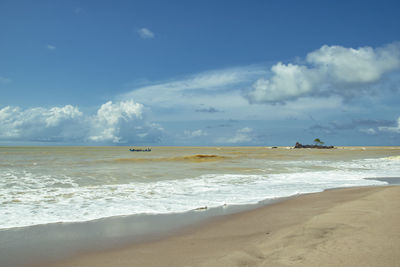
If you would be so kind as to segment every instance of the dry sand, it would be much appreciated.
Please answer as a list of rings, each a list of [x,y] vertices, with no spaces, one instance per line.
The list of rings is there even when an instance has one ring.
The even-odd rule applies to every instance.
[[[51,266],[400,266],[400,186],[390,186],[388,187],[371,187],[329,190],[324,192],[296,197],[257,209],[215,218],[210,222],[184,230],[172,236],[159,240],[103,252],[90,253],[58,263]]]

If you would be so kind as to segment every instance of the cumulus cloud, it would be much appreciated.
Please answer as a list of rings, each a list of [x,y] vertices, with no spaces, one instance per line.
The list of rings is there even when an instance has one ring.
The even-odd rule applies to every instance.
[[[384,75],[400,68],[400,43],[396,42],[379,48],[363,47],[356,49],[339,46],[330,46],[324,45],[319,49],[308,54],[304,65],[278,63],[271,68],[272,75],[267,79],[262,78],[258,80],[253,84],[253,88],[248,97],[251,102],[260,103],[272,103],[283,102],[306,96],[329,96],[333,95],[348,96],[353,96],[360,92],[365,91],[367,86],[381,80]]]
[[[8,106],[0,109],[0,141],[20,141],[63,142],[85,143],[90,142],[102,144],[136,142],[158,142],[164,130],[160,125],[143,120],[142,118],[144,106],[131,100],[114,102],[110,101],[100,106],[95,115],[84,114],[76,107],[69,105],[58,107],[45,108],[41,107],[32,108],[23,110],[19,107],[14,107]]]
[[[384,73],[391,71],[400,67],[400,43],[395,43],[380,48],[374,49],[370,47],[363,47],[356,49],[350,48],[346,48],[339,46],[324,46],[317,50],[307,55],[307,61],[310,63],[315,65],[320,70],[328,75],[332,76],[334,81],[349,83],[363,83],[374,82],[380,79]]]
[[[12,107],[8,106],[4,108],[0,109],[0,139],[10,140],[9,139],[33,141],[48,141],[71,140],[83,137],[81,136],[77,136],[83,133],[80,131],[76,131],[81,123],[82,114],[77,107],[69,105],[62,107],[55,107],[48,109],[39,107],[23,110],[18,107]]]
[[[150,30],[147,28],[142,28],[138,30],[137,31],[137,32],[142,39],[151,39],[155,38],[155,34]]]
[[[270,79],[260,79],[255,82],[253,86],[255,90],[251,92],[250,96],[252,101],[257,102],[276,102],[284,100],[290,100],[311,93],[316,83],[319,83],[320,78],[317,72],[311,70],[304,66],[300,66],[291,64],[286,65],[281,63],[278,63],[271,68],[273,75]]]
[[[92,126],[92,133],[89,137],[89,140],[98,142],[111,141],[117,143],[121,141],[121,138],[119,137],[120,129],[123,123],[129,122],[135,119],[139,119],[142,117],[143,105],[139,103],[136,103],[132,100],[129,101],[121,102],[113,104],[112,101],[103,104],[97,112],[96,116],[91,120]]]
[[[55,107],[51,108],[48,110],[43,112],[43,114],[42,114],[45,119],[46,125],[46,127],[51,127],[58,126],[61,122],[69,120],[73,120],[82,116],[82,112],[80,112],[78,108],[70,105],[66,105],[66,106],[59,108],[61,107]]]

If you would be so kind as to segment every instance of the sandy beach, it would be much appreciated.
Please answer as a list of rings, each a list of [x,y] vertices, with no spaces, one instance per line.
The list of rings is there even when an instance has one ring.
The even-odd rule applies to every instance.
[[[284,201],[252,210],[214,218],[210,222],[184,229],[173,235],[156,240],[101,252],[85,253],[79,256],[51,264],[48,266],[400,266],[400,186],[394,186],[338,189],[330,190],[321,193],[309,194],[291,198]]]

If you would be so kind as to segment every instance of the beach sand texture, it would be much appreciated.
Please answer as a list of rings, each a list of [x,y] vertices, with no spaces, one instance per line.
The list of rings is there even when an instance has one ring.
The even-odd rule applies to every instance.
[[[295,197],[284,201],[252,210],[230,215],[217,217],[206,223],[182,230],[178,233],[158,240],[102,252],[87,253],[78,257],[51,264],[51,266],[400,266],[400,186],[395,186],[338,189]]]

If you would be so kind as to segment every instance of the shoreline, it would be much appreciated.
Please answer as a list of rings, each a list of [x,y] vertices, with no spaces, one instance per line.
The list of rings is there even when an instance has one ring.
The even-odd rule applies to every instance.
[[[286,200],[300,195],[262,200],[254,204],[231,205],[208,208],[199,208],[184,212],[161,214],[139,214],[107,217],[83,222],[66,222],[42,224],[29,226],[0,229],[0,265],[13,266],[41,266],[49,262],[56,262],[81,255],[83,251],[93,253],[110,250],[117,248],[122,248],[129,245],[146,243],[172,236],[184,230],[207,223],[215,218],[227,216],[273,204]],[[44,257],[42,251],[51,252]]]
[[[280,204],[309,195],[319,195],[329,191],[389,187],[395,185],[400,185],[400,177],[380,177],[378,178],[364,178],[367,179],[376,180],[389,183],[386,185],[378,185],[358,187],[332,188],[319,192],[304,193],[291,196],[263,200],[253,204],[231,205],[203,209],[201,208],[181,213],[159,214],[146,214],[106,217],[89,221],[65,223],[54,223],[4,229],[0,229],[0,263],[9,266],[45,266],[50,262],[57,264],[81,257],[86,254],[91,255],[110,251],[121,250],[127,247],[141,245],[167,239],[181,234],[190,229],[194,229],[234,216],[276,205],[286,205]]]
[[[276,261],[274,266],[286,266],[291,260],[285,263],[281,262],[281,257],[271,256],[281,253],[275,247],[284,247],[292,242],[287,243],[290,233],[295,237],[301,239],[303,235],[293,234],[295,227],[304,234],[305,226],[319,218],[325,218],[332,210],[339,209],[335,217],[331,217],[334,221],[340,218],[347,220],[348,214],[344,217],[340,207],[345,206],[360,206],[362,211],[368,215],[366,227],[376,227],[370,217],[380,210],[382,204],[394,206],[392,210],[386,210],[385,217],[400,219],[400,186],[369,186],[335,189],[329,189],[322,192],[294,196],[275,203],[226,215],[218,215],[203,221],[199,221],[155,238],[134,242],[121,243],[107,248],[90,250],[85,249],[78,251],[73,255],[65,255],[64,259],[55,259],[50,263],[37,266],[106,266],[110,265],[119,266],[184,266],[188,265],[215,266],[235,266],[239,262],[247,262],[251,265],[257,265],[267,259]],[[299,264],[309,258],[308,254],[316,254],[311,250],[301,245],[310,241],[313,247],[320,244],[332,243],[351,235],[354,228],[353,224],[360,223],[351,221],[345,222],[337,222],[332,226],[317,227],[317,233],[312,230],[309,236],[304,239],[294,251],[306,251],[296,258]],[[391,228],[395,227],[395,232],[391,234],[389,226],[381,231],[379,235],[367,240],[366,247],[384,248],[389,245],[400,249],[400,228],[392,221]],[[380,235],[384,240],[386,233],[389,237],[398,234],[393,243],[385,244],[376,240]],[[400,259],[396,252],[385,256],[388,260],[386,266],[390,266],[390,259],[394,258],[398,263]],[[358,237],[361,245],[367,232],[362,232]],[[364,202],[373,203],[373,207],[365,207],[358,202]],[[342,235],[343,230],[348,230],[347,236]],[[331,239],[337,231],[338,238]],[[353,261],[353,266],[363,266]],[[271,249],[276,252],[264,254]],[[386,199],[384,203],[380,203],[382,199]],[[270,247],[266,251],[263,247]],[[390,224],[390,219],[385,221]],[[315,235],[320,237],[315,240]],[[374,203],[369,199],[375,199]],[[329,221],[324,220],[326,225]],[[315,260],[320,259],[320,255]]]

